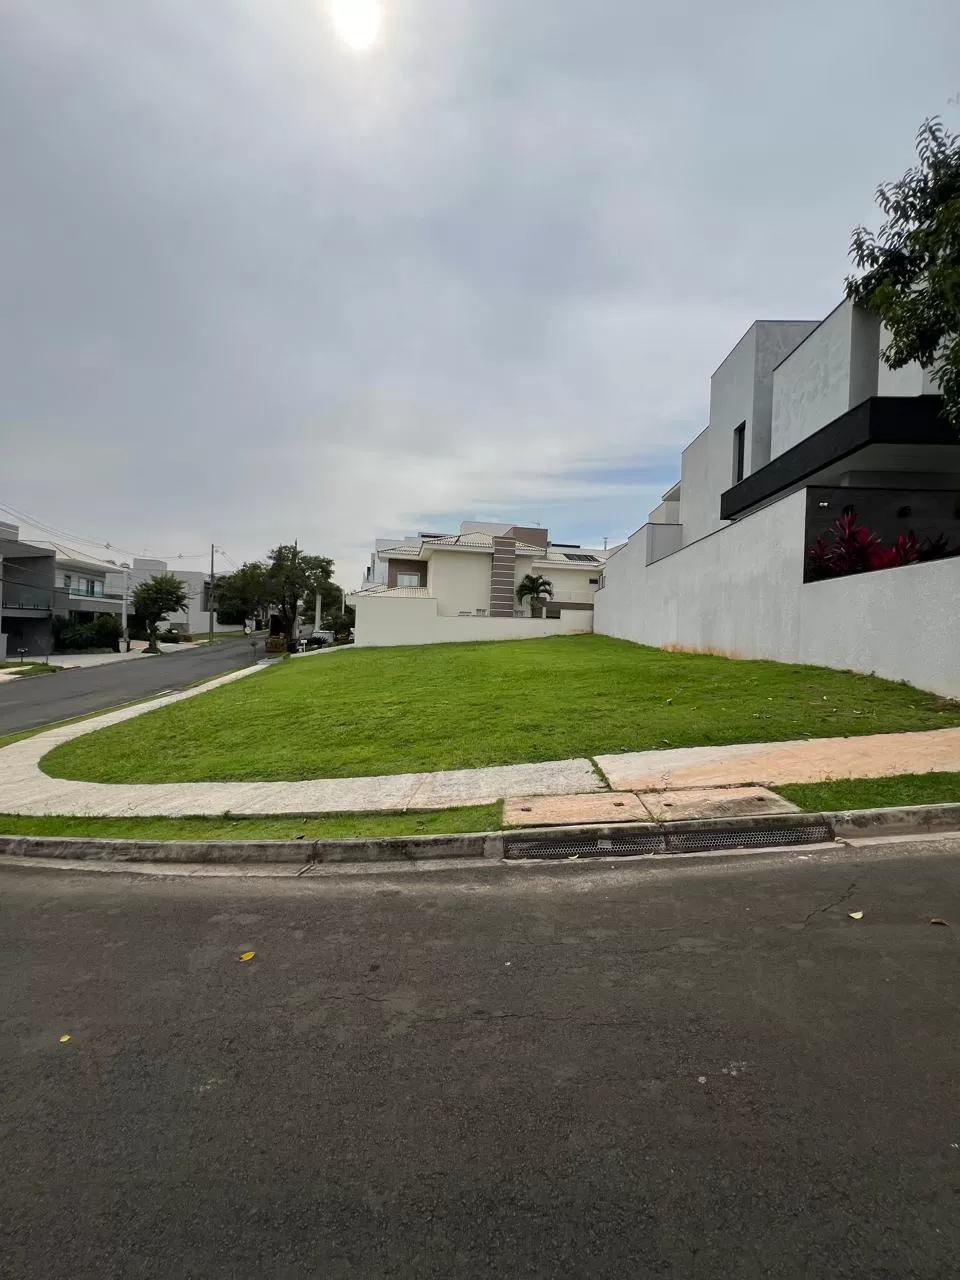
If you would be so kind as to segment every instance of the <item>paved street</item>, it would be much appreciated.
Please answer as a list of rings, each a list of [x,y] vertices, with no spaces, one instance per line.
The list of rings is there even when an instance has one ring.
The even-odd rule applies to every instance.
[[[3,1099],[0,1238],[5,1277],[45,1277],[592,1277],[941,1277],[957,1274],[960,1255],[960,1035],[960,839],[855,850],[608,866],[580,864],[326,874],[286,880],[141,878],[120,874],[0,869],[0,1095]]]
[[[163,691],[180,689],[206,677],[211,677],[241,665],[252,658],[250,641],[235,640],[174,654],[168,654],[89,669],[71,669],[50,675],[3,683],[0,687],[0,736],[109,708]],[[258,642],[257,655],[262,659],[264,648],[262,639]]]

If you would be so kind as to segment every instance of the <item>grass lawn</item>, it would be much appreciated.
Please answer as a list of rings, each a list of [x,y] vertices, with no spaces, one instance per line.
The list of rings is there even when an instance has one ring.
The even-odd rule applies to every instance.
[[[864,779],[844,779],[818,783],[776,786],[775,791],[805,810],[817,812],[944,803],[960,803],[960,773],[954,772],[935,773]]]
[[[23,663],[11,661],[0,661],[0,671],[12,671],[17,673],[20,679],[41,675],[53,674],[57,672],[58,667],[43,663]]]
[[[665,652],[598,635],[528,641],[364,650],[279,664],[247,679],[62,745],[43,758],[43,769],[52,776],[108,782],[157,782],[366,776],[539,761],[644,749],[928,729],[960,724],[960,704],[877,678],[817,668]]]
[[[496,804],[428,812],[410,812],[403,814],[346,814],[307,818],[287,817],[147,818],[30,817],[0,815],[0,835],[187,841],[295,840],[343,839],[453,834],[499,830],[502,824],[502,804]]]

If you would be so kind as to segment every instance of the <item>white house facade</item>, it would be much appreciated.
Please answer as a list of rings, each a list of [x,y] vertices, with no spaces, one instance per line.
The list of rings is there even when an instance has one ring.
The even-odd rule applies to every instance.
[[[355,643],[360,646],[386,646],[478,640],[515,639],[592,631],[594,601],[607,552],[550,542],[546,529],[464,522],[458,534],[424,534],[400,541],[378,540],[362,588],[348,598],[356,610]],[[553,597],[541,608],[517,601],[516,589],[526,575],[540,575],[552,583]]]
[[[757,321],[712,375],[708,427],[683,451],[680,479],[640,529],[608,559],[595,605],[595,631],[657,646],[850,669],[907,682],[949,696],[960,697],[960,633],[955,620],[960,591],[960,437],[943,418],[931,374],[915,366],[890,372],[879,358],[885,335],[875,317],[845,301],[822,321]]]
[[[133,591],[141,583],[158,574],[171,573],[184,584],[189,599],[185,610],[167,614],[168,624],[171,629],[200,637],[208,634],[210,622],[210,573],[193,570],[183,570],[177,564],[170,568],[166,561],[136,557],[128,569],[118,568],[107,576],[107,590],[121,597],[126,589],[128,602],[132,600]],[[219,624],[214,613],[214,632],[235,630],[231,624]]]

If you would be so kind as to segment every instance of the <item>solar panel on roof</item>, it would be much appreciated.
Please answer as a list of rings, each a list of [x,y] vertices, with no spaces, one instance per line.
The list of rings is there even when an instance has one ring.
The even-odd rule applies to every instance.
[[[565,559],[570,561],[592,563],[595,561],[595,557],[591,555],[568,553],[564,552],[563,555]]]

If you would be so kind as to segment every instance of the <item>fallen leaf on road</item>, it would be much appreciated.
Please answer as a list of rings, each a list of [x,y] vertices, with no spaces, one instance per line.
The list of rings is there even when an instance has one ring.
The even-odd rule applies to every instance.
[[[59,1037],[59,1043],[63,1044],[69,1042],[72,1037],[68,1034],[64,1034]]]
[[[255,951],[247,951],[239,954],[239,962],[247,962],[251,960],[255,957],[256,953]]]
[[[949,923],[944,919],[935,917],[930,919],[929,923],[932,925],[944,926],[949,927]]]
[[[848,913],[849,918],[853,920],[859,920],[863,919],[864,913],[863,911],[854,911]]]

